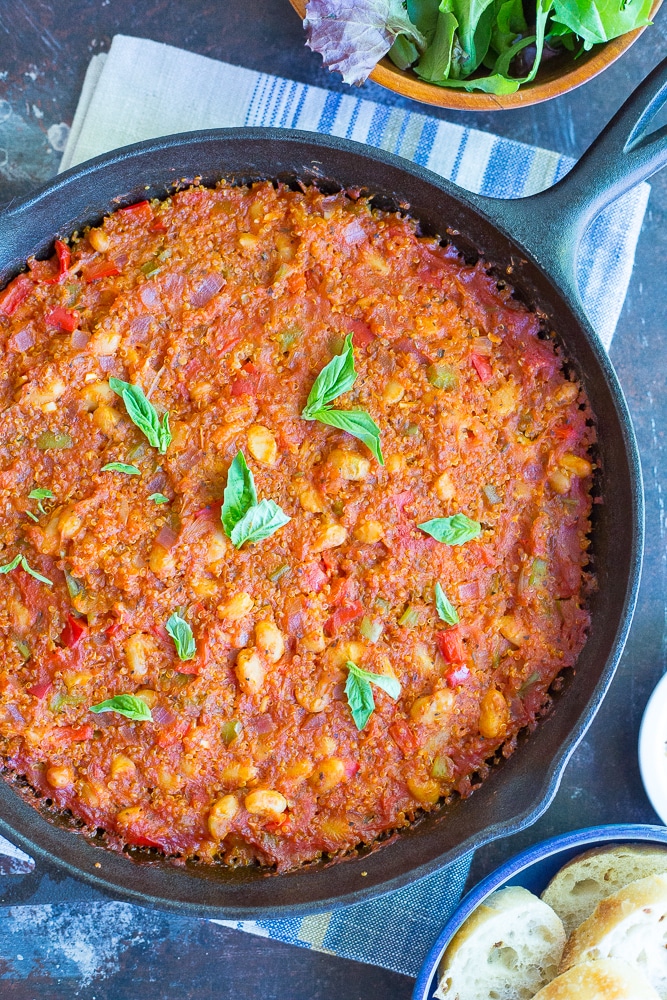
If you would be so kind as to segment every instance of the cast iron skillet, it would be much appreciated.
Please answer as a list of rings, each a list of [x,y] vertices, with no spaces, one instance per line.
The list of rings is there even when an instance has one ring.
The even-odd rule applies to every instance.
[[[301,914],[359,901],[394,889],[444,866],[474,847],[528,826],[545,810],[555,794],[563,768],[594,715],[609,684],[626,639],[637,594],[643,541],[643,505],[639,459],[623,394],[606,355],[583,312],[575,281],[576,250],[587,224],[602,207],[667,163],[667,126],[644,139],[642,133],[667,96],[667,60],[637,90],[565,180],[543,194],[511,203],[467,194],[431,172],[389,154],[340,139],[282,130],[240,129],[199,132],[149,141],[105,155],[63,174],[33,196],[10,207],[0,218],[0,285],[16,273],[30,254],[50,254],[55,235],[66,236],[123,204],[168,193],[185,178],[220,179],[285,178],[369,189],[382,205],[407,205],[426,231],[449,237],[467,256],[481,254],[509,278],[520,294],[548,317],[590,399],[599,423],[602,504],[595,507],[594,558],[600,588],[591,601],[592,629],[575,671],[568,671],[563,690],[549,716],[511,758],[497,767],[473,797],[429,816],[382,847],[334,865],[320,863],[286,875],[268,876],[258,868],[230,870],[144,858],[143,864],[99,847],[62,825],[49,823],[10,782],[0,782],[0,832],[34,855],[55,862],[86,881],[128,900],[202,916],[244,918]]]

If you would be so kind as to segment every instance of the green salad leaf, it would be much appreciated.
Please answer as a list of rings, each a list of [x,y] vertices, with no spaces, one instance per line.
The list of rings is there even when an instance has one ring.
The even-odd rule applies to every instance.
[[[193,659],[196,653],[196,645],[191,626],[178,613],[174,612],[169,618],[166,623],[165,628],[167,632],[173,640],[179,658],[183,661]]]
[[[589,49],[595,44],[606,42],[638,27],[650,24],[651,0],[594,0],[554,0],[552,19],[556,24],[561,24],[583,40],[585,49]]]
[[[394,700],[398,698],[401,690],[401,686],[398,680],[392,676],[376,674],[365,670],[351,661],[347,661],[348,676],[346,681],[345,692],[354,722],[358,730],[363,730],[367,724],[375,708],[375,704],[371,684],[381,688]]]
[[[146,397],[141,387],[116,378],[111,376],[109,383],[111,389],[121,397],[125,405],[128,415],[132,421],[144,434],[152,446],[157,448],[161,454],[165,454],[172,439],[169,423],[169,414],[165,413],[161,421],[155,408]]]
[[[345,82],[362,82],[385,52],[402,71],[411,68],[421,79],[439,86],[501,95],[511,93],[535,79],[542,60],[545,38],[550,46],[570,51],[575,57],[583,51],[650,23],[651,0],[531,0],[524,6],[521,0],[404,0],[403,5],[397,0],[309,0],[306,22],[310,47],[322,54],[329,69],[354,68]]]
[[[146,703],[140,698],[134,695],[126,694],[121,694],[106,700],[96,705],[90,707],[90,711],[97,714],[107,712],[114,712],[135,721],[153,721],[150,709]]]

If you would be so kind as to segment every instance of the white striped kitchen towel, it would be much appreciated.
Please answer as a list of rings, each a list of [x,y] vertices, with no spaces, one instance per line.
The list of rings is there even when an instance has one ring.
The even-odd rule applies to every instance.
[[[60,169],[64,169],[109,150],[148,138],[199,129],[246,126],[288,127],[334,134],[374,145],[413,160],[471,190],[498,197],[517,197],[545,189],[567,172],[573,161],[559,154],[364,99],[355,92],[341,94],[218,62],[145,39],[115,36],[109,54],[96,56],[91,62]],[[315,916],[275,921],[227,922],[230,927],[415,975],[440,930],[460,898],[471,862],[469,855],[454,866],[379,899]],[[586,237],[580,279],[585,309],[602,340],[608,347],[626,294],[649,189],[644,183],[599,216]]]

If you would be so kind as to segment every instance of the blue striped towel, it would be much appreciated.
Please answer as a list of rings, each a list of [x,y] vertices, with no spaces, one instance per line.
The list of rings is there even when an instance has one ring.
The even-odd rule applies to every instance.
[[[572,163],[569,158],[413,112],[372,102],[354,94],[341,94],[218,62],[144,39],[116,35],[108,55],[98,55],[91,62],[61,165],[61,170],[109,150],[148,138],[197,129],[244,126],[278,126],[328,133],[371,144],[413,160],[471,190],[498,197],[519,197],[547,188],[568,171]],[[470,865],[470,855],[452,867],[374,901],[315,916],[283,920],[227,922],[227,926],[414,975],[460,897]],[[602,340],[608,347],[625,297],[649,190],[644,183],[599,216],[587,235],[581,258],[580,282],[586,311]]]

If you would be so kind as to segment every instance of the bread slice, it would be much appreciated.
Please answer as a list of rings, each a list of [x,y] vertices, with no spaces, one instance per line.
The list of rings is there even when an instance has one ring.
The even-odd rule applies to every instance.
[[[439,985],[434,995],[442,1000],[528,1000],[556,974],[565,942],[565,934],[561,921],[549,906],[523,887],[508,887],[492,894],[471,914],[451,940],[439,967]]]
[[[564,971],[579,963],[607,958],[618,958],[638,968],[650,982],[662,1000],[667,1000],[667,875],[659,874],[635,881],[600,902],[591,916],[571,934],[563,953],[560,971]]]
[[[620,844],[612,847],[592,850],[580,855],[567,864],[554,876],[541,896],[562,919],[567,936],[580,924],[590,916],[600,901],[635,880],[667,871],[667,848],[641,844]]]
[[[534,1000],[658,1000],[658,995],[642,974],[619,959],[605,959],[600,961],[586,962],[573,967],[553,980],[536,994]]]

